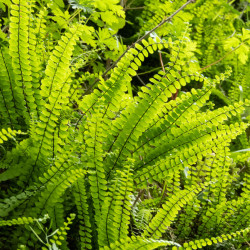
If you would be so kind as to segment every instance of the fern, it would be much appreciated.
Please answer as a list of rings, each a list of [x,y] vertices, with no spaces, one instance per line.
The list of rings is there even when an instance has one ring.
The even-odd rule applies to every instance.
[[[167,247],[174,249],[197,249],[223,243],[222,247],[246,247],[249,230],[249,116],[249,87],[247,83],[250,59],[242,54],[241,48],[249,49],[249,31],[245,28],[235,28],[235,39],[230,38],[238,12],[226,1],[155,1],[147,0],[142,7],[131,1],[70,1],[67,10],[64,1],[35,1],[13,0],[10,11],[4,7],[3,14],[11,16],[9,25],[3,18],[0,54],[0,171],[1,192],[0,203],[0,226],[9,226],[0,232],[4,243],[12,249],[151,249]],[[138,33],[151,30],[125,51],[117,31],[124,26],[125,11],[140,11]],[[142,80],[143,86],[132,87],[149,63],[154,64],[159,52],[161,69]],[[236,52],[236,58],[230,58]]]
[[[18,99],[18,94],[15,89],[16,85],[11,62],[11,57],[10,59],[9,52],[3,47],[2,46],[0,55],[1,73],[0,71],[1,77],[1,95],[2,99],[1,104],[1,110],[6,114],[2,122],[2,124],[6,126],[6,125],[11,127],[12,128],[16,127],[20,121],[21,120],[17,118],[20,118],[21,112],[20,107],[21,101],[22,100]]]
[[[6,129],[2,129],[2,131],[0,131],[0,143],[1,145],[4,141],[8,141],[8,138],[12,138],[18,134],[22,134],[23,133],[19,130],[20,131],[11,130],[9,127],[6,131]]]
[[[21,104],[26,108],[23,109],[26,120],[32,116],[32,115],[36,115],[37,106],[35,102],[33,85],[32,84],[32,73],[31,64],[30,47],[32,36],[32,32],[30,29],[30,21],[29,16],[31,5],[31,1],[26,1],[18,0],[13,2],[11,14],[12,14],[10,28],[11,35],[10,36],[10,45],[9,49],[12,60],[13,70],[15,74],[15,83],[17,87],[22,102]]]
[[[249,228],[246,228],[246,229],[239,231],[234,232],[230,234],[223,235],[216,237],[214,237],[210,239],[207,238],[198,240],[193,242],[193,241],[186,243],[184,243],[184,248],[182,249],[195,249],[200,248],[204,246],[209,246],[215,243],[222,242],[233,238],[233,237],[237,238],[241,236],[242,235],[240,234],[245,235],[249,232]]]
[[[90,249],[92,248],[91,243],[91,235],[92,229],[91,231],[90,217],[88,209],[87,196],[85,188],[85,184],[83,180],[76,181],[74,194],[78,212],[78,218],[80,221],[79,229],[80,229],[79,233],[81,241],[81,248],[86,249],[84,248]]]

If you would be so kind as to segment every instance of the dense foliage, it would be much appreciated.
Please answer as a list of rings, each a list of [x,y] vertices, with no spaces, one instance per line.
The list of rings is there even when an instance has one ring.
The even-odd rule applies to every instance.
[[[249,249],[250,187],[249,179],[250,151],[249,131],[250,109],[250,38],[250,1],[202,0],[149,0],[145,1],[123,0],[54,0],[0,0],[1,27],[0,36],[0,209],[0,249],[198,249]]]

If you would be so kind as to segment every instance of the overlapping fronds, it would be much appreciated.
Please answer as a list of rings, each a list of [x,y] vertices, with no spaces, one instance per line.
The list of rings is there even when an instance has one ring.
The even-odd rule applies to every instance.
[[[0,37],[0,177],[1,186],[0,207],[0,226],[13,226],[11,234],[8,228],[0,234],[13,249],[47,249],[154,249],[162,247],[172,247],[176,249],[195,249],[221,243],[225,246],[246,247],[250,214],[249,193],[249,92],[247,68],[249,64],[241,49],[248,45],[249,33],[245,28],[236,29],[237,37],[231,41],[232,26],[221,30],[236,15],[227,1],[211,0],[214,5],[198,0],[191,8],[191,1],[145,1],[141,15],[139,32],[149,31],[177,9],[179,14],[156,31],[132,44],[123,55],[117,32],[122,25],[127,4],[116,0],[69,1],[69,8],[63,13],[64,1],[54,1],[12,0],[9,26],[4,27]],[[132,86],[150,60],[155,60],[155,56],[160,58],[160,69],[141,82],[143,86]],[[101,65],[113,51],[111,47],[117,38],[117,49],[114,49],[117,61],[106,61],[106,70]],[[221,62],[235,52],[239,53],[229,69]],[[83,56],[89,51],[94,52],[99,63]],[[208,12],[223,7],[216,18]],[[104,57],[96,52],[109,47]],[[205,26],[212,27],[216,23],[216,28],[208,30]],[[183,5],[188,6],[184,11],[180,11]],[[94,32],[93,22],[99,31]],[[215,69],[213,64],[220,65]],[[51,25],[49,30],[45,24]]]

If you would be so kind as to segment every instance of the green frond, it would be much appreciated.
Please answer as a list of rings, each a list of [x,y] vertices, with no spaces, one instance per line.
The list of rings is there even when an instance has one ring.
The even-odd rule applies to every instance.
[[[132,184],[132,174],[129,166],[124,166],[123,171],[117,170],[117,174],[115,179],[110,188],[109,198],[105,200],[102,210],[102,218],[100,222],[100,228],[99,226],[100,234],[100,246],[110,245],[110,243],[114,242],[122,238],[126,238],[128,235],[128,226],[130,218],[131,206],[131,197],[133,189]]]
[[[46,35],[46,24],[48,12],[46,8],[42,8],[38,11],[40,12],[37,14],[38,19],[37,17],[34,21],[34,33],[36,37],[35,50],[36,55],[38,55],[37,61],[38,65],[40,65],[49,59],[44,57],[46,56],[48,57],[47,53],[44,55],[44,50]]]
[[[234,239],[240,238],[246,236],[249,232],[250,228],[246,228],[239,231],[233,232],[228,234],[224,234],[220,236],[210,238],[200,239],[195,241],[191,241],[182,245],[184,246],[178,249],[184,249],[188,250],[200,248],[207,246],[210,246],[214,244],[221,243],[224,241],[230,240],[236,238]]]
[[[72,220],[76,219],[75,218],[75,214],[70,214],[70,217],[67,217],[67,221],[65,223],[64,221],[64,226],[60,227],[46,245],[49,248],[47,249],[51,249],[52,248],[54,244],[59,247],[61,247],[63,241],[66,239],[67,235],[67,231],[71,229],[70,228],[69,226],[72,224]]]
[[[155,85],[149,84],[144,88],[138,94],[140,98],[137,105],[133,104],[123,114],[122,120],[125,116],[127,120],[119,123],[124,125],[119,132],[120,132],[112,146],[112,150],[114,151],[118,149],[118,156],[110,163],[112,167],[110,171],[114,169],[119,159],[120,161],[121,156],[125,157],[129,155],[131,151],[135,150],[137,142],[139,138],[143,133],[150,125],[155,117],[157,117],[158,113],[165,104],[168,98],[172,96],[181,86],[186,84],[185,78],[190,77],[184,73],[181,76],[173,71],[169,74],[161,73],[164,75],[156,75],[154,79],[150,79]],[[191,76],[192,79],[202,80],[202,77],[196,76]]]
[[[85,142],[88,147],[87,148],[86,156],[88,171],[88,178],[90,185],[90,189],[93,201],[94,208],[95,212],[95,219],[97,226],[100,221],[101,217],[101,208],[104,200],[107,194],[106,189],[107,191],[107,182],[105,173],[105,169],[103,163],[103,157],[102,159],[103,151],[102,143],[103,139],[103,129],[100,123],[99,116],[93,114],[92,119],[86,125],[86,129],[84,133],[85,135]]]
[[[46,211],[50,214],[53,208],[67,188],[75,182],[80,178],[82,178],[86,173],[86,171],[81,169],[74,169],[64,173],[62,176],[53,178],[50,183],[47,184],[46,187],[41,193],[36,204],[36,208],[34,209],[34,213],[39,213],[40,216],[45,211]]]
[[[10,57],[7,49],[3,47],[1,48],[0,49],[0,78],[1,82],[0,87],[1,100],[0,104],[1,110],[1,118],[3,126],[7,126],[13,128],[11,129],[18,128],[18,124],[19,122],[21,126],[20,119],[22,116],[22,109],[24,109],[24,105],[23,107],[22,104],[20,97],[18,97],[18,93],[16,90],[15,77],[14,75]]]
[[[156,142],[164,138],[162,137],[171,132],[171,128],[175,126],[180,126],[188,120],[188,121],[192,122],[192,118],[195,114],[198,109],[194,107],[196,104],[199,109],[202,105],[209,97],[210,92],[211,88],[206,89],[208,90],[203,90],[193,91],[192,93],[188,92],[187,94],[183,95],[181,99],[179,98],[170,101],[165,104],[165,107],[162,107],[161,111],[163,114],[159,114],[150,128],[145,131],[140,138],[142,144],[134,150],[134,154],[138,150],[143,147],[143,150],[145,150],[145,146],[148,144],[151,146],[157,146]]]
[[[22,204],[23,204],[23,202],[27,200],[35,194],[31,191],[26,191],[16,195],[12,196],[8,198],[3,199],[0,204],[0,217],[7,217],[14,209]]]
[[[34,7],[35,9],[35,2],[34,0],[30,0],[29,5],[29,11],[28,9],[29,14],[28,37],[28,45],[29,43],[28,51],[30,62],[30,66],[32,81],[32,86],[33,94],[35,101],[34,101],[37,107],[37,111],[39,111],[41,107],[41,102],[40,85],[42,74],[41,75],[42,68],[40,64],[41,59],[41,55],[40,55],[36,53],[37,39],[35,31],[35,29],[32,16]]]
[[[7,141],[12,138],[13,138],[18,134],[23,134],[20,130],[16,131],[17,130],[11,130],[9,127],[6,131],[6,129],[2,129],[0,132],[0,144],[1,144]]]
[[[91,237],[92,239],[91,232],[92,232],[91,228],[89,211],[88,210],[89,208],[87,200],[86,188],[85,187],[85,181],[82,179],[78,179],[74,185],[74,189],[73,193],[74,195],[78,213],[77,214],[77,218],[79,219],[80,223],[79,228],[79,232],[81,243],[81,248],[84,249],[92,249],[91,242]]]
[[[41,94],[43,98],[41,113],[39,117],[39,121],[36,125],[36,137],[35,139],[39,141],[40,145],[36,161],[38,160],[41,154],[45,156],[49,154],[48,150],[50,150],[53,146],[51,142],[51,138],[53,137],[53,130],[56,126],[62,109],[62,105],[67,105],[69,101],[68,90],[69,92],[71,77],[75,74],[70,71],[70,60],[74,46],[78,37],[77,27],[74,27],[67,33],[61,39],[49,59],[48,64],[45,71],[45,77],[42,81],[41,90]],[[62,124],[63,128],[60,129],[62,130],[68,129],[67,128],[66,124]],[[47,101],[45,104],[45,99]]]
[[[30,224],[34,223],[35,220],[33,218],[29,217],[21,217],[23,218],[19,218],[5,221],[0,221],[0,226],[6,226],[19,225]]]
[[[8,220],[4,220],[0,221],[0,226],[5,226],[22,225],[28,225],[32,224],[37,221],[42,221],[48,219],[48,216],[46,215],[42,218],[38,218],[40,219],[29,217],[20,217],[16,219]]]
[[[13,71],[15,75],[15,84],[17,93],[21,103],[22,111],[27,123],[32,116],[37,116],[37,106],[35,102],[34,93],[32,82],[32,73],[30,57],[29,50],[30,40],[29,42],[30,14],[30,7],[31,1],[21,0],[14,0],[11,6],[10,31],[9,49],[9,53],[12,58]]]
[[[127,250],[140,249],[145,249],[149,250],[151,249],[155,249],[159,247],[169,246],[173,245],[180,246],[180,245],[174,242],[170,241],[162,240],[148,239],[141,237],[134,237],[134,236],[131,238],[126,238],[111,244],[111,246],[110,247],[106,246],[100,249],[102,250],[121,249]]]
[[[233,139],[245,129],[247,125],[243,124],[237,124],[236,122],[235,126],[222,126],[220,130],[215,131],[210,134],[206,134],[200,137],[195,140],[190,141],[189,146],[183,145],[174,156],[169,155],[166,159],[166,153],[168,153],[168,148],[164,147],[163,148],[164,151],[159,154],[147,163],[143,165],[143,169],[134,168],[138,170],[135,176],[135,180],[138,184],[146,180],[153,181],[153,179],[162,179],[167,176],[171,173],[179,169],[184,169],[185,167],[189,167],[203,157],[212,152],[212,149],[218,145],[227,145],[226,143],[231,141]],[[210,143],[205,147],[202,143],[203,140]]]
[[[174,195],[168,200],[167,201],[157,213],[149,224],[147,228],[145,230],[143,234],[145,237],[149,237],[155,239],[157,239],[161,237],[163,233],[164,233],[174,220],[178,213],[184,205],[188,203],[194,198],[197,193],[201,191],[202,187],[203,186],[192,186],[189,188],[185,190],[181,190]]]

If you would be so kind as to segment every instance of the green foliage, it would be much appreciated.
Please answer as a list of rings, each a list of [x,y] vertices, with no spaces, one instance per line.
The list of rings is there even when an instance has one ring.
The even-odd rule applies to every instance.
[[[131,46],[126,51],[120,34],[133,22],[139,22],[135,36],[141,35],[157,26],[164,19],[188,1],[118,1],[83,0],[55,1],[12,0],[14,1],[0,1],[1,12],[6,16],[1,19],[2,30],[0,34],[0,180],[1,184],[0,209],[0,225],[6,228],[0,232],[2,249],[195,249],[248,249],[250,208],[249,199],[249,111],[250,106],[249,69],[249,6],[242,0],[243,9],[227,1],[209,0],[189,1],[186,7],[170,20]],[[125,15],[130,11],[140,12],[138,19],[130,16],[125,26]],[[139,78],[150,60],[149,78]],[[156,59],[160,69],[155,74],[150,72],[157,70]],[[144,86],[137,84],[135,79],[140,79]]]
[[[0,144],[4,143],[4,141],[8,141],[8,138],[12,138],[18,134],[22,134],[23,133],[19,130],[20,131],[11,130],[9,127],[6,131],[6,129],[2,129],[2,131],[0,131]]]

